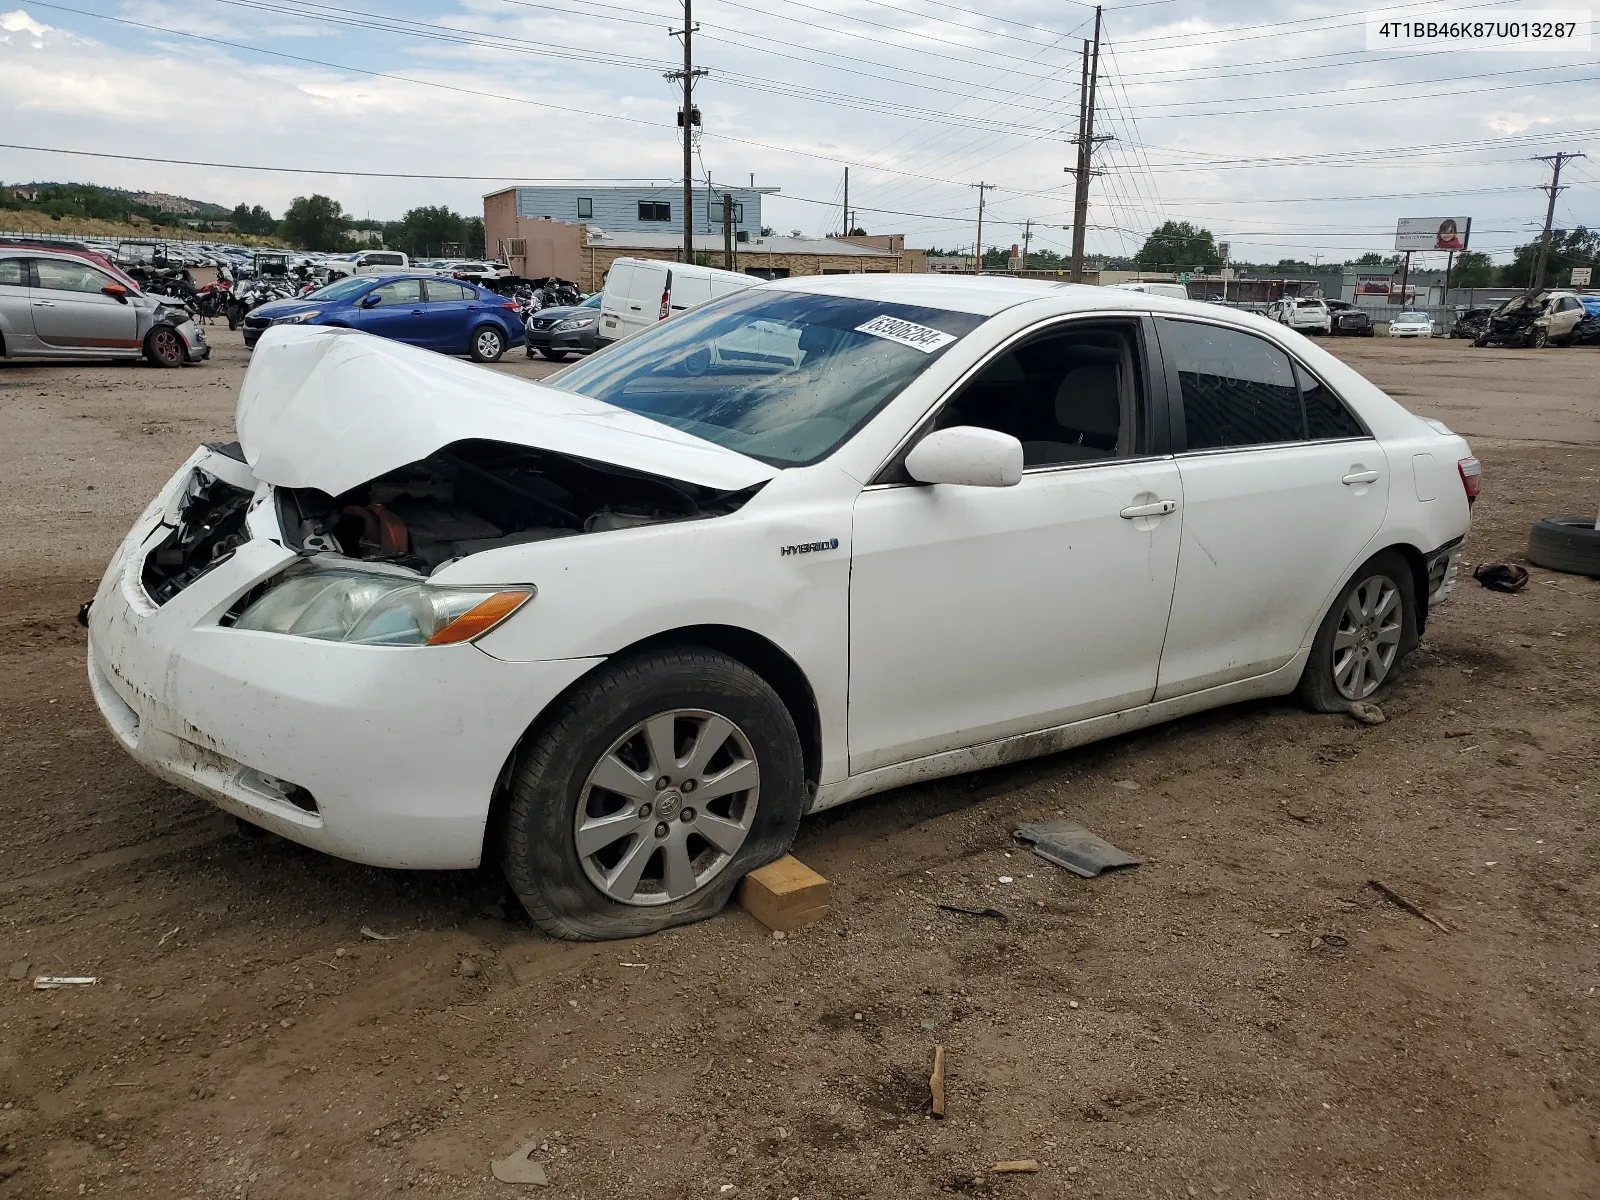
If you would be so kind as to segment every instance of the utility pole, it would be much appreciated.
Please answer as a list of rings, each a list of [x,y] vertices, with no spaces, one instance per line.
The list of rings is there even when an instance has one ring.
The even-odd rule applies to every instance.
[[[1561,152],[1551,156],[1536,156],[1535,160],[1552,164],[1552,182],[1541,189],[1548,192],[1549,198],[1535,274],[1533,281],[1533,290],[1537,291],[1544,286],[1556,199],[1560,191],[1566,190],[1558,183],[1563,164],[1574,159],[1587,157],[1582,153],[1571,153]]]
[[[1093,43],[1083,42],[1079,121],[1077,167],[1063,169],[1068,173],[1073,173],[1076,181],[1071,265],[1073,282],[1082,282],[1084,251],[1090,180],[1096,173],[1092,168],[1092,152],[1097,141],[1110,140],[1108,136],[1095,137],[1094,127],[1102,12],[1098,5],[1096,9]]]
[[[670,36],[681,36],[683,40],[684,62],[683,70],[666,73],[666,79],[682,81],[683,89],[682,107],[678,119],[683,132],[683,200],[684,262],[690,264],[695,261],[694,246],[693,181],[693,128],[700,124],[700,115],[693,105],[692,94],[694,79],[706,74],[706,70],[694,68],[692,58],[692,35],[699,27],[692,22],[692,0],[683,0],[684,24],[682,30],[670,31]]]
[[[722,218],[724,241],[724,268],[730,272],[736,270],[735,259],[734,220],[734,201],[731,193],[724,192],[722,196]]]
[[[1023,240],[1023,252],[1020,266],[1023,271],[1028,270],[1028,260],[1029,248],[1031,240],[1031,219],[1025,219],[1025,230]]]
[[[980,274],[982,269],[983,253],[983,242],[982,235],[985,191],[996,187],[981,181],[973,186],[977,188],[979,193],[977,220],[976,253],[974,269],[974,274]]]
[[[849,188],[849,167],[844,167],[843,194],[843,216],[844,226],[841,236],[848,236],[850,231]]]

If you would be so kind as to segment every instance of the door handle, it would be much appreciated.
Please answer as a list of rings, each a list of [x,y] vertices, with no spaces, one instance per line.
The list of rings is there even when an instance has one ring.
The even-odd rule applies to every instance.
[[[420,315],[425,311],[421,308],[417,308],[410,310],[410,315]]]
[[[40,300],[32,302],[34,307],[48,308],[57,306],[56,302],[45,300]]]
[[[631,311],[642,311],[642,306],[638,305],[630,305]]]
[[[1131,520],[1135,518],[1168,515],[1176,511],[1178,505],[1176,501],[1168,499],[1145,504],[1131,506],[1121,510],[1119,515],[1123,518]]]
[[[1342,477],[1342,483],[1346,485],[1357,485],[1375,482],[1379,477],[1379,472],[1375,470],[1366,470],[1347,474]]]

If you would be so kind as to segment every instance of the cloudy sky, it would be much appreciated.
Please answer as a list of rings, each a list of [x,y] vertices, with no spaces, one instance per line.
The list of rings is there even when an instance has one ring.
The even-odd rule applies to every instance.
[[[281,210],[293,195],[324,191],[356,215],[390,219],[418,203],[481,212],[481,194],[516,180],[679,180],[675,85],[662,76],[681,62],[678,0],[385,0],[192,0],[186,4],[92,0],[0,6],[0,141],[27,146],[293,169],[302,173],[125,161],[0,148],[0,181],[78,180]],[[1363,11],[1337,2],[1146,0],[1105,7],[1098,131],[1113,136],[1097,150],[1089,249],[1128,254],[1164,218],[1195,220],[1234,246],[1234,257],[1264,262],[1291,255],[1336,260],[1390,247],[1397,216],[1470,215],[1473,247],[1503,257],[1542,221],[1548,168],[1531,157],[1560,150],[1590,152],[1566,170],[1557,223],[1600,225],[1600,35],[1589,52],[1369,52]],[[979,181],[989,183],[984,242],[1017,243],[1031,220],[1035,248],[1067,246],[1081,41],[1092,33],[1094,8],[1066,0],[917,0],[694,0],[696,63],[709,71],[696,89],[705,124],[696,167],[699,178],[780,187],[763,214],[781,232],[837,232],[845,166],[858,225],[950,249],[973,244]],[[1463,6],[1497,19],[1554,3],[1501,0]],[[1411,17],[1441,7],[1402,0],[1384,11]]]

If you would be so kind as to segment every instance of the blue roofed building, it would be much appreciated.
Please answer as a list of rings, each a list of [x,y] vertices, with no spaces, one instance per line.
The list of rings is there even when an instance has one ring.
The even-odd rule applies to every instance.
[[[591,225],[611,233],[683,233],[683,189],[680,183],[657,186],[520,186],[486,197],[486,203],[509,192],[517,218],[544,218]],[[762,227],[762,195],[780,191],[774,187],[699,187],[694,188],[694,232],[703,236],[723,233],[723,194],[731,195],[734,202],[733,223],[735,232],[756,236]]]

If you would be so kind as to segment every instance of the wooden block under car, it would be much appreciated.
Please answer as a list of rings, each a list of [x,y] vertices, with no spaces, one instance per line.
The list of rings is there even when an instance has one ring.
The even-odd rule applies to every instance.
[[[827,914],[830,898],[830,884],[825,878],[792,856],[786,856],[747,875],[741,883],[738,892],[738,901],[751,915],[772,930],[787,932],[819,920]]]

